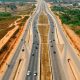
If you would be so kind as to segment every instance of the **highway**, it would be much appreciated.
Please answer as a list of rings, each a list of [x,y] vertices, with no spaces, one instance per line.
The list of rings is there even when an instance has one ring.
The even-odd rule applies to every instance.
[[[39,49],[39,39],[38,28],[37,30],[38,25],[36,24],[38,24],[38,20],[41,10],[41,4],[38,5],[40,5],[37,9],[37,13],[35,13],[34,18],[32,22],[33,32],[33,43],[31,53],[29,64],[27,72],[26,74],[28,73],[28,71],[30,71],[30,75],[27,75],[26,76],[25,80],[37,80],[38,68],[38,63]],[[36,75],[35,76],[35,74],[36,74]]]
[[[76,53],[71,45],[69,41],[66,37],[66,36],[60,26],[57,20],[56,19],[56,18],[53,14],[49,9],[46,3],[46,10],[49,16],[50,15],[51,16],[53,23],[58,29],[62,37],[65,44],[63,45],[66,45],[67,50],[68,49],[73,60],[75,60],[75,62],[80,72],[79,66],[80,68],[80,60]],[[65,54],[66,54],[66,53],[65,52]],[[64,56],[64,58],[65,58],[65,57]]]
[[[51,60],[52,72],[53,80],[66,80],[65,77],[64,72],[62,68],[61,61],[60,63],[60,58],[58,57],[58,53],[55,40],[54,31],[55,31],[54,27],[54,23],[51,16],[50,16],[46,10],[46,6],[44,0],[43,3],[43,9],[47,15],[48,17],[50,28],[48,38],[49,36],[48,40],[50,52]]]
[[[50,24],[50,28],[49,37],[49,41],[50,51],[52,59],[52,64],[53,76],[54,80],[66,80],[65,77],[64,72],[62,68],[62,66],[60,62],[60,58],[57,56],[59,55],[57,49],[55,40],[54,29],[55,31],[54,26],[54,25],[51,19],[50,15],[48,15],[49,20]]]
[[[41,12],[44,11],[45,13],[46,14],[47,14],[50,27],[49,32],[48,39],[50,54],[49,54],[51,59],[51,63],[52,73],[53,80],[69,80],[68,76],[66,75],[68,74],[66,70],[65,72],[65,67],[63,68],[64,63],[62,66],[62,64],[64,61],[65,64],[66,60],[66,54],[68,53],[64,52],[64,54],[63,61],[62,63],[59,55],[59,50],[58,52],[55,36],[55,30],[57,27],[63,39],[65,47],[65,49],[69,50],[70,54],[69,54],[71,59],[75,62],[76,65],[79,72],[80,72],[80,60],[77,56],[76,53],[70,44],[68,40],[67,40],[65,35],[60,27],[60,26],[56,19],[48,7],[46,2],[42,0],[38,2],[36,9],[32,16],[30,18],[27,25],[25,26],[27,26],[24,31],[22,38],[16,50],[12,59],[10,63],[10,65],[5,73],[5,74],[2,80],[9,80],[10,77],[16,63],[16,61],[19,55],[21,50],[22,50],[22,47],[25,41],[28,30],[30,28],[30,24],[32,28],[33,37],[32,35],[33,39],[33,43],[32,46],[31,53],[29,61],[28,68],[25,74],[26,74],[25,76],[25,80],[37,80],[38,75],[37,77],[38,73],[39,75],[38,70],[38,64],[39,66],[38,60],[39,56],[40,42],[39,34],[38,29],[38,19]],[[26,67],[27,69],[27,66]]]
[[[19,53],[22,49],[21,49],[24,43],[26,37],[27,31],[29,27],[28,26],[24,33],[22,39],[19,44],[17,49],[16,50],[12,59],[9,65],[10,65],[5,73],[5,74],[2,80],[9,80],[11,74],[16,63],[16,61],[18,57]],[[30,25],[30,24],[31,23],[27,24]]]
[[[20,41],[18,46],[15,52],[13,57],[12,58],[10,62],[10,64],[8,64],[9,66],[6,71],[4,75],[2,80],[9,80],[10,77],[12,73],[16,63],[16,61],[22,49],[22,47],[24,44],[26,37],[28,31],[31,23],[34,15],[35,15],[35,11],[37,14],[38,11],[36,6],[36,9],[32,16],[29,18],[28,25],[27,23],[25,30],[24,29],[24,33],[22,33],[23,35],[21,41]],[[39,6],[39,5],[38,4],[38,6]],[[37,11],[36,12],[36,10],[37,10]],[[35,24],[35,23],[34,22],[34,24]],[[35,47],[36,47],[36,46],[35,45]]]
[[[52,29],[51,30],[53,30],[52,32],[55,33],[56,28],[58,28],[59,31],[61,36],[61,35],[64,42],[65,47],[64,48],[65,48],[64,55],[62,60],[64,61],[62,62],[65,67],[65,64],[67,64],[66,61],[67,60],[67,55],[69,55],[71,60],[74,61],[75,64],[76,64],[76,67],[77,67],[78,72],[80,72],[80,69],[79,68],[80,68],[80,58],[77,56],[76,52],[71,45],[68,39],[66,38],[66,36],[61,28],[57,20],[56,19],[52,12],[50,11],[50,9],[48,8],[47,4],[44,2],[45,3],[46,12],[48,16],[49,22],[50,22],[50,28],[54,27],[55,26],[54,30]],[[59,63],[58,67],[59,67],[58,69],[60,69],[61,71],[60,71],[62,74],[66,74],[64,75],[64,78],[63,75],[62,76],[63,78],[62,79],[58,79],[58,80],[65,80],[68,79],[69,80],[69,77],[67,76],[68,75],[68,71],[65,71],[65,69],[67,68],[67,66],[65,68],[64,71],[63,70],[61,70],[63,68],[60,66],[61,64],[59,62],[60,61],[60,57],[59,54],[57,54],[56,59],[58,59],[57,63]],[[53,46],[55,45],[55,46],[57,46],[54,40],[54,45]],[[50,40],[52,39],[52,36],[50,34],[51,37]],[[56,71],[53,69],[53,71]],[[65,79],[65,76],[66,76],[66,79]],[[58,71],[58,73],[60,72]],[[53,42],[52,42],[53,45]],[[75,68],[74,69],[76,70]],[[54,67],[54,65],[53,66]],[[59,75],[57,74],[57,75]],[[54,38],[53,39],[54,39]],[[55,49],[56,50],[56,49]],[[58,50],[57,50],[58,51]],[[51,51],[52,52],[52,51]],[[68,54],[69,53],[69,54]],[[53,61],[54,62],[54,61]],[[65,71],[65,72],[64,71]],[[56,79],[55,80],[56,80]]]
[[[39,38],[37,28],[37,23],[38,17],[35,17],[34,20],[33,25],[32,23],[33,27],[33,42],[31,54],[30,59],[28,71],[31,71],[31,75],[30,76],[26,76],[26,79],[24,80],[36,80],[36,76],[34,76],[34,73],[37,73],[37,69],[38,65],[37,67],[38,62],[38,58],[39,48]],[[38,16],[37,14],[36,16]],[[26,74],[27,74],[27,73],[26,72]]]

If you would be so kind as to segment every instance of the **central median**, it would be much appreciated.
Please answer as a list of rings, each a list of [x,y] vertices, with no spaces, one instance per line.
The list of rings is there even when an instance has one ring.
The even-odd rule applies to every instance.
[[[49,51],[48,38],[49,27],[47,15],[46,17],[45,13],[42,12],[40,16],[39,17],[39,22],[38,29],[40,34],[41,42],[41,47],[40,48],[41,52],[40,50],[41,54],[41,60],[40,58],[41,62],[40,64],[42,65],[40,65],[41,67],[40,71],[41,75],[40,76],[40,80],[52,80],[52,76],[51,69],[50,60]]]

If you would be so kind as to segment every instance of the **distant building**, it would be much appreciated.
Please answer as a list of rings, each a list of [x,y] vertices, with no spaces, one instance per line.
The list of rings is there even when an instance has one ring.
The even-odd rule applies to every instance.
[[[4,2],[2,1],[9,2],[18,2],[16,1],[21,2],[35,2],[37,0],[0,0],[0,1]]]
[[[76,2],[80,2],[80,0],[63,0],[63,2],[72,3]]]
[[[59,2],[70,3],[80,2],[80,0],[46,0],[44,1],[51,2]]]
[[[62,0],[46,0],[44,1],[51,2],[62,2]]]

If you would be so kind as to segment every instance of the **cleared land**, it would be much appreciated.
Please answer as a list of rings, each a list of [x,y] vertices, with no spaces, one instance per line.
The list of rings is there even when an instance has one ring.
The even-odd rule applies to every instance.
[[[25,23],[29,16],[26,16],[18,22],[17,23],[19,27],[19,28],[13,35],[9,40],[0,51],[0,69],[2,66],[5,62],[5,61],[8,57],[11,51],[14,47],[19,38],[22,33],[24,27],[23,27]],[[14,27],[16,27],[15,25]],[[11,28],[12,28],[12,27],[11,26]],[[4,58],[4,59],[3,60],[3,58]]]
[[[41,39],[41,80],[52,80],[51,70],[50,61],[49,50],[48,39],[48,35],[49,29],[48,20],[47,16],[43,13],[42,12],[39,18],[39,24],[38,28],[40,33]],[[43,25],[44,24],[46,25]]]
[[[20,18],[20,16],[14,16],[10,14],[12,13],[4,12],[0,12],[0,39],[1,39],[6,35],[8,31],[12,30],[14,27],[14,25],[13,25],[11,26],[9,25],[13,23],[14,24],[14,22],[16,19]]]
[[[26,17],[24,20],[28,17],[27,16],[30,16],[33,12],[35,8],[35,4],[27,3],[20,3],[18,4],[13,4],[15,5],[9,4],[5,4],[6,8],[6,12],[5,13],[5,9],[1,4],[0,9],[0,39],[1,39],[6,35],[8,31],[12,30],[14,27],[13,25],[12,28],[8,26],[10,26],[10,24],[14,23],[15,20],[22,17],[22,16],[26,16]],[[24,24],[23,20],[22,23],[19,25],[21,26],[25,25]],[[21,21],[20,20],[20,22],[21,22]]]
[[[17,26],[19,26],[19,28],[8,41],[6,44],[5,43],[3,47],[0,51],[0,68],[3,66],[1,65],[5,63],[5,59],[6,61],[11,51],[14,47],[16,43],[16,40],[17,42],[19,38],[22,33],[24,27],[23,27],[26,21],[29,17],[29,15],[31,15],[35,7],[35,5],[31,4],[18,4],[14,5],[14,6],[10,4],[6,4],[6,9],[7,12],[4,12],[4,10],[5,8],[1,9],[3,6],[0,6],[0,40],[1,39],[10,31],[14,29],[16,26],[14,25],[14,21],[18,19],[18,18],[22,18],[21,19],[17,21]],[[16,9],[12,9],[11,6],[15,8]],[[13,26],[10,26],[10,24],[13,24]],[[26,12],[24,15],[24,10]],[[4,57],[4,61],[3,59]]]
[[[3,9],[1,13],[0,11],[0,39],[1,39],[6,36],[6,34],[12,30],[17,26],[19,26],[18,30],[16,30],[14,34],[13,34],[11,38],[10,36],[10,38],[0,51],[0,71],[3,66],[5,62],[8,58],[9,55],[11,55],[11,52],[14,47],[15,49],[15,46],[17,42],[23,31],[24,25],[27,20],[29,17],[29,15],[31,15],[35,7],[33,4],[26,4],[28,5],[24,4],[20,4],[14,5],[18,8],[14,9],[16,10],[10,9],[10,5],[12,4],[6,6],[8,6],[7,12],[4,12]],[[16,20],[17,20],[15,25],[14,23],[15,19]],[[24,15],[24,10],[26,12]],[[13,26],[10,26],[11,23]]]
[[[14,4],[8,3],[9,4],[5,3],[5,8],[2,4],[0,7],[0,12],[9,12],[13,14],[14,15],[28,15],[32,14],[32,13],[36,6],[34,5],[36,4],[28,3],[12,3]]]
[[[15,14],[20,15],[31,15],[33,12],[36,6],[34,5],[36,4],[32,4],[28,3],[29,4],[23,4],[22,6],[18,5],[17,4],[17,9],[15,13],[13,14],[17,15]]]

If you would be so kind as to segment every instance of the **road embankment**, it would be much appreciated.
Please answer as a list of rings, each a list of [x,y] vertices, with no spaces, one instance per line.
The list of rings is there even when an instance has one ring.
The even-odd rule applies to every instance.
[[[80,37],[77,35],[76,35],[74,31],[70,29],[68,25],[62,24],[62,23],[59,17],[57,15],[57,19],[60,25],[61,25],[64,32],[67,36],[67,37],[71,44],[77,51],[78,56],[80,56]]]

